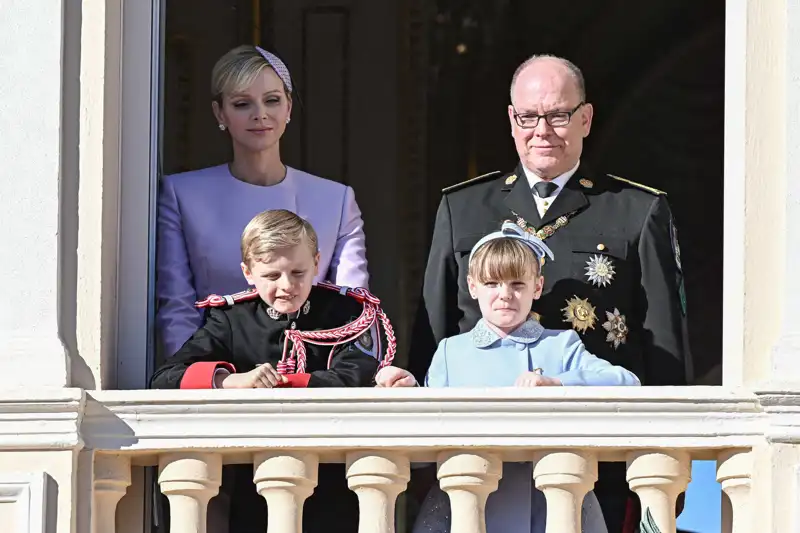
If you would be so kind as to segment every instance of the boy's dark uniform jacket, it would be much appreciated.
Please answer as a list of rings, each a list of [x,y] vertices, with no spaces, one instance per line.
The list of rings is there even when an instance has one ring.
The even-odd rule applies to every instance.
[[[470,251],[481,237],[500,228],[503,221],[523,219],[534,230],[556,226],[560,217],[567,216],[567,224],[557,228],[545,241],[554,254],[556,260],[546,262],[543,268],[545,283],[542,297],[532,305],[543,326],[552,329],[567,329],[574,326],[564,318],[572,303],[593,314],[596,319],[576,324],[586,330],[576,328],[588,350],[599,357],[636,373],[644,385],[683,385],[690,379],[690,360],[688,352],[683,281],[677,237],[666,195],[660,191],[603,174],[590,174],[582,167],[574,174],[541,219],[523,169],[519,166],[514,173],[489,175],[446,189],[439,207],[425,276],[422,305],[415,336],[416,347],[411,349],[411,369],[419,381],[423,379],[436,346],[443,338],[469,331],[481,316],[478,304],[469,294],[466,280]],[[589,280],[589,261],[599,259],[614,268],[614,273],[596,284]],[[609,338],[611,325],[617,344]]]
[[[291,328],[302,331],[331,329],[343,326],[358,318],[362,311],[362,304],[355,299],[315,285],[309,295],[308,312],[299,311],[294,318],[282,315],[277,321],[267,315],[268,306],[258,297],[226,306],[209,308],[206,312],[205,324],[156,372],[151,381],[152,388],[210,388],[214,370],[219,367],[231,369],[231,364],[239,374],[255,369],[256,364],[270,363],[275,368],[281,359],[284,347],[284,331]],[[328,371],[328,361],[331,347],[305,343],[307,355],[306,373],[288,376],[292,387],[348,387],[371,386],[379,363],[371,352],[375,339],[368,337],[334,347],[334,354]],[[188,372],[195,363],[201,363]]]
[[[267,306],[259,297],[207,310],[205,323],[164,366],[156,372],[151,381],[152,388],[210,388],[216,367],[233,368],[238,372],[249,372],[257,364],[270,363],[274,368],[282,357],[285,331],[293,326],[300,331],[331,329],[345,325],[360,317],[363,307],[355,298],[315,286],[310,292],[308,313],[301,311],[293,318],[282,314],[278,320],[268,317]],[[356,387],[371,386],[379,364],[375,351],[377,339],[362,335],[358,340],[335,347],[330,370],[326,369],[331,347],[306,343],[306,374],[291,375],[293,387]],[[303,529],[310,533],[321,533],[331,531],[356,531],[358,526],[358,502],[356,494],[348,488],[343,464],[320,464],[317,487],[304,506]],[[238,533],[263,533],[267,527],[266,501],[255,490],[252,465],[225,466],[222,490],[230,495],[229,527]],[[190,378],[185,375],[188,368],[195,363],[200,363],[189,387],[181,382]],[[269,434],[270,428],[261,428],[264,434]],[[253,428],[256,435],[260,428]]]

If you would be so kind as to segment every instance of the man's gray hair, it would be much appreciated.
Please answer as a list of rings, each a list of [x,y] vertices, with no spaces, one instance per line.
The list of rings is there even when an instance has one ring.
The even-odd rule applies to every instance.
[[[576,85],[579,95],[580,101],[585,101],[586,97],[585,81],[581,70],[572,62],[564,58],[553,55],[545,54],[536,54],[531,56],[521,64],[515,71],[513,75],[510,87],[510,97],[513,104],[513,93],[514,87],[519,76],[523,70],[532,64],[540,60],[549,59],[557,61],[563,65],[568,71]]]

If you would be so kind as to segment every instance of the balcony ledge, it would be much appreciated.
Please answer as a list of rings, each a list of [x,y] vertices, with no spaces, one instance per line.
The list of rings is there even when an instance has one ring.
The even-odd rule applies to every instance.
[[[579,387],[528,389],[337,389],[213,391],[83,391],[79,389],[8,390],[0,398],[0,450],[73,449],[87,448],[132,455],[136,464],[152,464],[157,453],[184,449],[223,451],[226,462],[247,462],[254,451],[272,448],[314,449],[324,461],[341,461],[347,449],[403,449],[415,461],[430,461],[440,449],[460,447],[501,448],[508,460],[524,460],[536,448],[593,448],[602,460],[622,460],[626,451],[653,448],[688,449],[696,458],[713,457],[718,449],[747,448],[762,442],[800,442],[800,393],[775,390],[763,393],[719,387]]]

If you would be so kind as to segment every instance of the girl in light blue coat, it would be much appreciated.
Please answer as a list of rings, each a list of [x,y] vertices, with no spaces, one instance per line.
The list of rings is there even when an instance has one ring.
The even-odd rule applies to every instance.
[[[523,387],[580,385],[589,386],[640,385],[639,379],[625,368],[612,365],[588,352],[574,330],[550,330],[543,328],[530,312],[533,300],[540,298],[544,281],[539,269],[545,257],[553,258],[553,254],[543,242],[512,223],[506,222],[500,231],[487,235],[475,245],[470,255],[468,282],[471,296],[478,300],[483,317],[470,332],[441,340],[426,377],[426,387]],[[532,463],[505,463],[498,490],[489,497],[486,510],[486,533],[544,533],[546,521],[546,502],[543,494],[533,487]],[[448,533],[450,529],[450,512],[448,496],[435,487],[427,497],[414,528],[415,533]],[[582,510],[582,530],[586,533],[607,533],[603,516],[593,492],[588,492]]]

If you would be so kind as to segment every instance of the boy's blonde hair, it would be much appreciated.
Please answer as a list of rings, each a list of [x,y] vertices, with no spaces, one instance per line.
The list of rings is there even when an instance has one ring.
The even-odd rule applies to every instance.
[[[311,224],[291,211],[280,209],[265,211],[257,215],[248,223],[243,232],[241,242],[242,261],[249,266],[254,262],[259,261],[279,250],[288,248],[303,244],[308,246],[314,256],[318,253],[318,237]]]
[[[531,277],[538,277],[540,270],[540,264],[539,260],[531,248],[519,240],[508,238],[499,238],[485,242],[472,256],[469,263],[468,273],[473,279],[482,284],[492,281],[522,280]]]
[[[223,95],[239,92],[249,87],[265,68],[273,68],[254,46],[248,45],[242,45],[231,50],[221,57],[213,68],[211,86],[212,98],[221,104]],[[285,95],[291,99],[291,92],[283,82]]]

